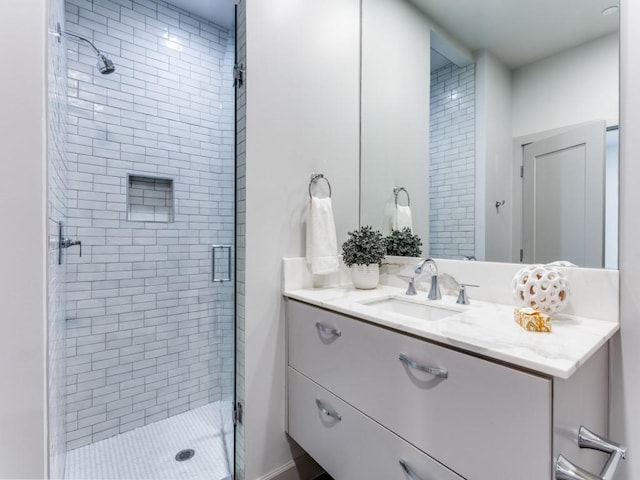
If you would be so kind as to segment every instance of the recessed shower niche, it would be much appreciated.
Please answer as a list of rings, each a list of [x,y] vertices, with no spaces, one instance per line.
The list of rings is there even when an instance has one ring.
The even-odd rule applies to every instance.
[[[127,220],[132,221],[157,222],[171,222],[174,220],[173,179],[134,175],[129,174],[128,179],[127,202]]]

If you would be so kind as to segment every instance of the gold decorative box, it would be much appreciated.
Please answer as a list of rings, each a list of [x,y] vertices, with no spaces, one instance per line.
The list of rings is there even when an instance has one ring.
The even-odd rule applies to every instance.
[[[514,320],[522,327],[528,331],[535,332],[551,332],[551,317],[543,312],[534,309],[529,307],[514,308]]]

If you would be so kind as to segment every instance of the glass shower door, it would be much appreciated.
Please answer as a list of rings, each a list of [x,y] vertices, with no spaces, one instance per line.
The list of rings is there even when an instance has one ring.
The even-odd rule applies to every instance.
[[[65,37],[68,66],[68,142],[67,237],[82,242],[82,257],[73,249],[66,250],[66,455],[65,478],[193,479],[222,480],[233,476],[234,322],[234,241],[235,235],[234,96],[233,90],[234,32],[156,0],[67,0],[63,30],[76,36]],[[95,51],[77,36],[88,40],[113,61],[116,70],[106,76],[95,68]]]

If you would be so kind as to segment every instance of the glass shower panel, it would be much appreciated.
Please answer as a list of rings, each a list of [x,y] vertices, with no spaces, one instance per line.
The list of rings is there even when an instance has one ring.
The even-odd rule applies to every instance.
[[[222,480],[233,476],[234,316],[233,246],[235,237],[234,96],[232,75],[235,49],[233,32],[164,2],[152,0],[66,0],[64,29],[74,37],[64,36],[68,60],[68,237],[82,241],[82,255],[67,249],[66,398],[66,478],[186,478]],[[213,245],[229,245],[226,270],[225,282],[213,282]],[[105,76],[96,69],[94,50],[77,36],[88,40],[113,61],[116,71]]]

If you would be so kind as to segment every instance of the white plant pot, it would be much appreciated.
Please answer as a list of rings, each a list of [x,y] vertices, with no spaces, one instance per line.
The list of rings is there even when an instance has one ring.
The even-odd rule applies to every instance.
[[[351,272],[352,282],[355,288],[360,289],[372,289],[376,288],[379,282],[379,264],[362,265],[351,265]]]

